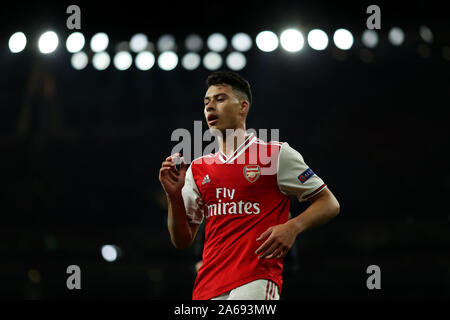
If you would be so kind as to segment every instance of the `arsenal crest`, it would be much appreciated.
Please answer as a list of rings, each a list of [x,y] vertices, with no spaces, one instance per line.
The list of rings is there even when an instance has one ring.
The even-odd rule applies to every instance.
[[[260,169],[259,165],[248,165],[244,167],[244,171],[243,172],[244,176],[248,181],[252,183],[256,181],[260,176]]]

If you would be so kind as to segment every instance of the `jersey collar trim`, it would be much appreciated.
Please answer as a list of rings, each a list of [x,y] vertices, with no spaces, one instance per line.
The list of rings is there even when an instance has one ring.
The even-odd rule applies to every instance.
[[[231,156],[227,159],[226,155],[219,151],[219,157],[222,162],[226,163],[230,163],[246,150],[256,139],[254,133],[251,133],[243,143],[235,150]]]

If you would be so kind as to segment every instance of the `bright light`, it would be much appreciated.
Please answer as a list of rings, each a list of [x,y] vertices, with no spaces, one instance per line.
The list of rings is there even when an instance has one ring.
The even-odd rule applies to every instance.
[[[91,38],[90,45],[92,51],[96,52],[100,52],[105,51],[108,46],[109,42],[109,39],[106,33],[101,32],[96,34]]]
[[[71,58],[71,63],[73,68],[77,70],[81,70],[85,68],[87,66],[88,62],[88,57],[86,53],[82,52],[78,52],[74,54],[73,54]]]
[[[215,70],[219,69],[222,65],[223,61],[222,62],[222,58],[219,53],[214,52],[210,52],[206,54],[203,59],[203,64],[206,69],[211,70]]]
[[[172,70],[177,66],[178,62],[178,57],[175,52],[171,51],[166,51],[161,54],[158,58],[158,66],[163,70],[168,71]]]
[[[139,70],[146,71],[152,68],[155,62],[155,58],[153,54],[151,52],[147,51],[142,51],[136,56],[135,61],[136,66]]]
[[[78,32],[73,32],[75,33],[70,34],[66,41],[66,47],[69,53],[74,53],[78,52],[82,50],[85,44],[85,39],[82,33]]]
[[[142,33],[138,33],[134,35],[133,35],[131,39],[129,44],[130,50],[137,53],[145,50],[147,46],[148,42],[148,39],[146,35]]]
[[[419,31],[420,35],[424,41],[428,43],[432,43],[433,39],[433,34],[429,28],[425,26],[420,26]]]
[[[308,33],[307,40],[310,47],[315,50],[323,50],[328,46],[328,42],[329,42],[327,34],[323,31],[319,29],[313,29]]]
[[[237,33],[232,37],[231,41],[233,48],[239,51],[244,52],[248,51],[252,46],[252,40],[250,36],[248,34],[244,33]]]
[[[22,51],[23,51],[26,46],[27,40],[25,34],[22,32],[16,32],[10,37],[8,45],[9,45],[9,48],[12,53],[18,53]]]
[[[223,34],[219,33],[213,33],[208,37],[207,41],[207,45],[210,50],[217,52],[221,52],[225,50],[227,46],[227,40],[225,36]]]
[[[187,36],[185,40],[185,45],[188,51],[197,52],[201,50],[203,46],[203,42],[202,38],[198,35],[194,34],[191,34]]]
[[[176,44],[174,35],[166,34],[160,37],[157,42],[157,47],[160,52],[169,51],[174,51],[176,48]]]
[[[283,31],[280,37],[280,42],[282,46],[286,51],[291,52],[297,52],[301,50],[303,48],[304,44],[304,38],[301,32],[297,30],[293,29],[289,29],[284,31]]]
[[[352,46],[354,41],[351,32],[345,29],[339,29],[335,31],[333,38],[333,40],[335,44],[339,49],[346,50],[350,49]]]
[[[392,27],[388,34],[388,38],[392,44],[396,46],[400,46],[404,41],[404,32],[398,27]]]
[[[119,51],[114,57],[113,63],[116,68],[121,71],[126,70],[131,66],[132,62],[132,57],[130,53],[126,51]]]
[[[238,52],[233,52],[229,54],[226,59],[226,63],[229,69],[236,71],[242,70],[245,67],[246,63],[246,59],[244,55],[242,53]]]
[[[197,53],[191,52],[185,55],[182,60],[182,65],[185,69],[189,70],[193,70],[197,68],[200,64],[201,60],[200,56]]]
[[[378,44],[378,35],[376,31],[367,29],[363,32],[362,37],[362,41],[366,47],[373,48]]]
[[[116,260],[118,256],[118,252],[115,246],[111,245],[104,245],[103,247],[102,245],[101,252],[102,256],[106,261],[111,262],[115,261]]]
[[[95,69],[100,70],[104,70],[109,67],[110,61],[110,57],[108,53],[104,52],[100,52],[93,55],[92,63]]]
[[[58,37],[56,33],[52,31],[47,31],[40,36],[38,44],[39,49],[41,53],[46,54],[53,53],[51,52],[55,51],[58,46],[59,42]]]
[[[276,34],[270,31],[263,31],[258,34],[256,38],[256,42],[257,46],[261,51],[266,52],[271,52],[277,49],[279,44],[279,42],[278,38]]]

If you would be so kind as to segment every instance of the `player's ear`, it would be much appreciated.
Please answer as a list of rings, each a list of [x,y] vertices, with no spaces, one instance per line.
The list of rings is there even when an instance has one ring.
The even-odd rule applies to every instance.
[[[248,101],[246,100],[242,100],[240,106],[240,114],[242,114],[243,115],[248,113],[249,105]]]

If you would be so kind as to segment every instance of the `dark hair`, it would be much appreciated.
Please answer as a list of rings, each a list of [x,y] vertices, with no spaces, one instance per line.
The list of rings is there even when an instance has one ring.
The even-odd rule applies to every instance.
[[[245,95],[248,100],[250,106],[252,103],[252,97],[251,88],[249,82],[237,73],[229,71],[216,71],[209,75],[206,81],[207,89],[212,85],[226,84],[231,86],[233,90],[237,91],[240,93]]]

